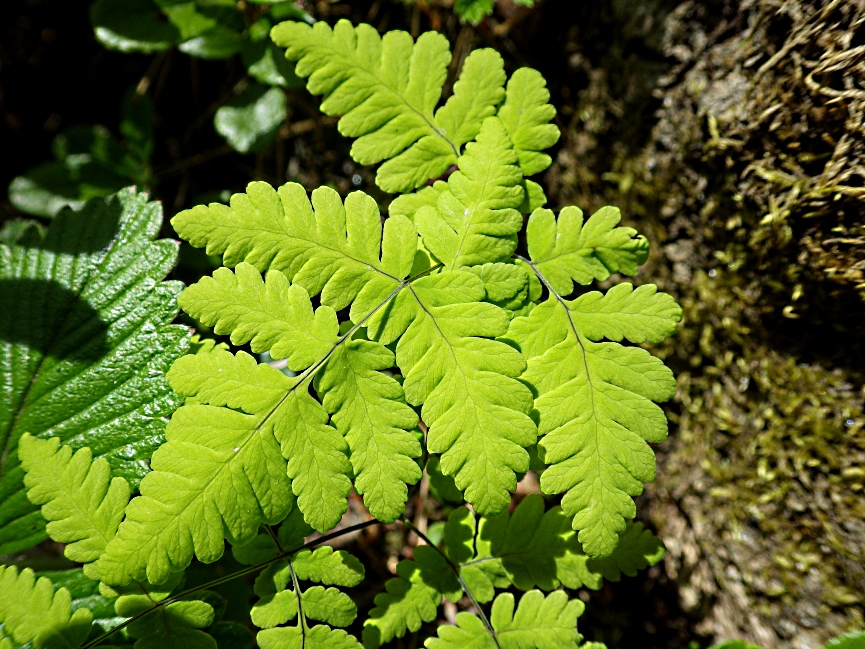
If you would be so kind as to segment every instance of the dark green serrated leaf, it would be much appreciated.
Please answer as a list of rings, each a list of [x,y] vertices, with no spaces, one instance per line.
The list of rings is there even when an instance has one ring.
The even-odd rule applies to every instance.
[[[161,442],[167,416],[181,401],[170,389],[163,374],[188,347],[188,331],[169,324],[177,313],[176,299],[181,284],[162,281],[175,262],[178,247],[172,241],[152,241],[162,223],[161,206],[128,189],[109,199],[91,201],[78,213],[66,209],[56,217],[43,241],[31,236],[15,246],[0,245],[0,303],[11,306],[0,313],[0,555],[28,547],[45,538],[44,522],[36,507],[27,501],[16,447],[24,431],[39,437],[57,437],[75,449],[89,445],[95,457],[106,457],[114,473],[136,485],[147,470],[144,460]]]

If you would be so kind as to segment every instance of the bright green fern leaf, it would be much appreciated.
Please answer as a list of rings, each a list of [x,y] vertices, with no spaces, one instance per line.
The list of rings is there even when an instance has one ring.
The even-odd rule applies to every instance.
[[[332,28],[321,21],[312,26],[289,22],[275,26],[270,35],[278,45],[287,48],[286,57],[297,62],[296,71],[299,76],[308,77],[307,86],[311,93],[325,95],[320,109],[327,115],[341,115],[339,130],[344,135],[358,138],[351,150],[352,157],[361,164],[385,163],[378,169],[376,183],[388,192],[407,192],[442,174],[457,160],[462,146],[476,136],[484,119],[493,114],[504,97],[504,75],[502,57],[492,50],[475,50],[465,61],[461,78],[455,85],[453,95],[436,111],[451,58],[447,39],[435,32],[424,33],[415,44],[407,33],[393,30],[381,37],[373,27],[364,24],[354,27],[345,19]]]
[[[161,206],[130,190],[124,190],[115,197],[90,201],[80,212],[62,211],[53,221],[44,239],[32,228],[11,247],[0,243],[0,303],[4,306],[0,318],[0,555],[26,548],[45,538],[44,522],[36,507],[27,500],[16,448],[23,433],[55,437],[77,449],[88,445],[95,457],[105,457],[114,473],[136,485],[147,469],[143,461],[161,441],[166,417],[180,402],[163,377],[173,361],[184,353],[188,345],[188,330],[169,324],[176,315],[177,282],[161,282],[176,261],[177,245],[170,241],[152,241],[162,224]]]
[[[418,630],[424,622],[430,622],[435,619],[443,595],[456,602],[461,596],[462,591],[456,575],[441,554],[429,546],[420,546],[414,549],[414,561],[401,561],[397,566],[397,577],[386,581],[386,591],[375,596],[375,605],[364,624],[363,641],[365,649],[374,649],[393,639]]]
[[[251,342],[252,352],[269,351],[273,359],[288,358],[288,368],[294,371],[302,371],[326,355],[337,341],[338,327],[334,311],[325,305],[314,313],[307,291],[299,285],[290,286],[285,274],[275,271],[269,272],[265,282],[254,267],[242,261],[233,272],[226,268],[217,269],[213,276],[204,278],[184,291],[179,301],[182,308],[205,325],[213,326],[216,334],[230,334],[232,344],[239,345]]]
[[[478,24],[492,12],[496,0],[454,0],[454,12],[464,20],[474,25]]]
[[[346,509],[346,498],[350,485],[346,474],[349,469],[343,438],[327,423],[328,415],[308,392],[308,380],[288,377],[267,365],[258,365],[244,352],[233,355],[218,349],[208,354],[183,357],[167,375],[177,390],[196,401],[175,412],[166,432],[166,443],[153,455],[152,471],[141,484],[141,496],[132,500],[117,535],[100,560],[99,571],[111,584],[146,578],[158,584],[170,573],[187,567],[193,553],[204,562],[213,562],[222,555],[224,535],[238,544],[255,536],[261,523],[282,521],[292,507],[295,492],[310,523],[322,530],[333,527]],[[226,390],[222,377],[235,382],[237,390]],[[216,371],[209,375],[203,368],[212,366]]]
[[[438,637],[428,639],[424,645],[429,649],[577,649],[582,638],[577,631],[577,619],[586,607],[581,600],[569,600],[565,592],[557,591],[545,596],[539,591],[529,591],[523,595],[516,609],[514,596],[509,593],[500,594],[493,603],[490,618],[490,622],[495,632],[495,640],[478,616],[466,612],[458,613],[455,626],[443,625],[438,627]]]
[[[216,644],[212,637],[202,630],[212,624],[214,617],[214,609],[204,601],[188,600],[171,603],[147,613],[155,604],[167,598],[172,590],[180,581],[179,573],[163,587],[154,587],[149,584],[136,584],[130,588],[120,590],[121,595],[115,605],[116,613],[123,618],[141,616],[127,627],[128,635],[135,639],[134,649],[162,649],[166,647],[182,647],[190,649],[216,649]]]
[[[448,553],[460,564],[460,573],[479,601],[485,602],[493,600],[494,588],[505,588],[512,585],[521,590],[539,588],[550,591],[562,584],[574,589],[586,583],[585,557],[567,518],[557,506],[545,513],[543,499],[537,495],[530,495],[523,500],[513,513],[505,512],[492,518],[481,518],[476,536],[474,531],[477,524],[474,516],[468,509],[460,508],[450,515],[446,528],[445,541]],[[454,539],[461,537],[473,540],[472,552],[458,558],[453,555]]]
[[[573,525],[588,556],[606,556],[613,552],[627,520],[636,515],[632,497],[642,492],[643,483],[655,478],[654,454],[646,442],[661,442],[668,434],[665,413],[655,404],[673,397],[676,380],[662,362],[641,348],[595,342],[603,337],[617,341],[627,338],[632,342],[657,342],[673,333],[682,311],[670,297],[649,284],[633,290],[630,284],[619,285],[603,296],[588,292],[572,302],[562,299],[550,281],[554,295],[526,316],[512,321],[508,337],[518,343],[529,364],[521,379],[531,384],[538,395],[534,404],[538,412],[541,458],[549,466],[541,476],[541,488],[546,493],[566,493],[562,501],[563,510],[573,518]]]
[[[109,464],[103,457],[92,461],[90,448],[82,448],[73,455],[70,446],[60,446],[59,439],[40,440],[25,433],[19,444],[18,451],[22,466],[26,472],[24,481],[29,490],[27,495],[31,502],[42,507],[42,514],[48,522],[47,532],[54,541],[65,544],[64,555],[71,560],[84,564],[84,572],[92,579],[99,578],[91,562],[97,560],[114,536],[130,497],[129,484],[121,477],[112,478]]]
[[[109,587],[103,582],[98,586],[102,597],[115,598],[114,609],[117,616],[113,620],[122,621],[127,618],[136,617],[127,628],[128,635],[135,640],[135,649],[161,649],[165,647],[189,647],[193,649],[216,649],[215,639],[201,629],[211,626],[215,616],[212,606],[203,601],[191,599],[161,604],[181,586],[184,576],[183,572],[174,572],[161,585],[155,585],[145,581],[132,583],[124,586]]]
[[[388,208],[388,212],[391,217],[400,215],[405,216],[413,221],[416,214],[422,207],[429,207],[436,208],[439,197],[442,193],[448,190],[448,183],[442,180],[437,180],[431,185],[424,187],[413,193],[399,195],[391,202]]]
[[[549,123],[555,116],[556,110],[549,102],[550,95],[545,81],[538,71],[528,68],[520,68],[514,72],[508,82],[506,99],[500,108],[498,114],[518,155],[519,163],[523,175],[530,176],[539,173],[550,166],[552,159],[545,151],[556,143],[560,136],[559,127]]]
[[[206,247],[207,253],[224,255],[225,266],[234,267],[244,260],[261,272],[281,270],[293,284],[299,284],[312,296],[321,293],[322,304],[337,310],[343,309],[360,296],[363,307],[379,303],[395,290],[411,269],[417,245],[416,233],[408,218],[387,219],[383,232],[378,208],[374,200],[361,192],[350,193],[343,204],[335,190],[321,187],[312,192],[312,204],[303,187],[291,182],[276,190],[261,181],[248,184],[246,194],[233,194],[230,206],[215,204],[200,206],[180,213],[172,219],[172,224],[181,236],[197,247]],[[352,308],[351,319],[357,322],[369,312]]]
[[[408,485],[416,483],[421,478],[421,471],[414,459],[421,455],[420,441],[412,432],[418,422],[417,414],[406,404],[402,386],[392,377],[382,371],[395,366],[394,354],[379,343],[361,340],[351,340],[336,349],[314,381],[316,391],[323,396],[322,405],[332,416],[332,423],[345,437],[354,474],[354,485],[357,492],[363,495],[365,504],[373,516],[385,522],[393,522],[404,512],[408,495]]]
[[[340,629],[331,629],[323,624],[309,628],[285,627],[263,630],[257,634],[256,641],[261,649],[361,649],[360,643],[352,636]]]
[[[72,613],[70,592],[63,587],[56,591],[49,578],[43,577],[36,580],[32,570],[26,568],[20,572],[13,566],[0,566],[0,622],[4,633],[20,644],[31,642],[36,649],[73,649],[82,645],[90,632],[93,614],[86,608],[80,608]]]
[[[522,217],[517,209],[523,203],[522,174],[517,164],[517,155],[500,119],[493,117],[485,120],[476,142],[468,144],[458,163],[459,170],[451,175],[447,182],[448,189],[438,196],[436,208],[424,207],[415,214],[414,219],[426,248],[449,268],[456,268],[506,260],[516,248],[516,235],[522,227]]]
[[[379,344],[368,341],[339,339],[336,313],[326,305],[313,312],[308,293],[298,284],[291,286],[283,273],[270,270],[264,282],[252,266],[244,262],[237,266],[235,274],[224,268],[187,289],[180,298],[181,305],[190,314],[208,324],[214,325],[217,333],[231,334],[233,344],[242,344],[251,340],[253,352],[269,351],[273,358],[288,358],[288,368],[299,373],[313,366],[313,371],[327,359],[326,363],[314,380],[317,393],[323,396],[323,406],[332,417],[332,423],[347,441],[358,492],[365,496],[365,502],[374,516],[387,521],[395,520],[404,510],[408,485],[420,479],[420,470],[412,458],[420,456],[420,444],[410,431],[417,425],[417,415],[405,404],[402,387],[393,378],[381,373],[394,365],[394,354]],[[293,458],[289,456],[289,470],[294,475]],[[300,499],[301,508],[307,513],[306,500]],[[277,430],[277,438],[284,443],[283,438]],[[332,462],[328,455],[323,461]]]
[[[274,634],[258,635],[259,643],[286,643],[279,646],[292,646],[299,640],[298,646],[304,647],[307,633],[338,646],[360,646],[355,639],[332,631],[330,626],[349,626],[357,615],[356,606],[349,596],[335,588],[316,585],[302,590],[299,581],[311,581],[329,586],[333,585],[346,587],[355,586],[363,579],[364,571],[359,561],[346,552],[323,546],[313,550],[302,550],[283,560],[272,564],[260,574],[255,583],[255,593],[261,598],[252,608],[251,616],[254,624],[262,629],[272,629],[298,617],[295,627],[277,629]],[[291,535],[281,533],[296,527],[293,522],[287,522],[280,528],[277,550],[282,551],[284,543],[292,543]],[[308,620],[318,620],[329,626],[320,626],[310,630]]]
[[[641,523],[629,523],[624,533],[620,536],[615,550],[611,555],[603,558],[591,559],[587,562],[587,567],[591,572],[600,574],[604,579],[614,582],[618,582],[622,574],[632,577],[636,575],[638,571],[658,563],[664,557],[666,550],[662,541],[656,537],[648,530],[644,530]]]
[[[400,336],[396,349],[396,360],[405,377],[404,388],[407,402],[422,406],[422,418],[428,427],[427,445],[431,452],[440,454],[443,473],[454,477],[457,487],[465,492],[467,500],[481,513],[497,513],[507,506],[516,483],[516,473],[528,469],[528,454],[525,449],[536,441],[536,428],[528,414],[532,406],[531,392],[516,379],[524,365],[522,357],[513,348],[490,338],[504,334],[508,324],[507,313],[493,305],[480,302],[485,296],[484,286],[478,275],[465,271],[453,271],[419,279],[397,295],[387,310],[369,320],[370,336],[386,345]]]
[[[479,521],[466,507],[456,508],[449,516],[445,529],[444,541],[447,554],[458,567],[461,576],[478,601],[487,602],[493,599],[496,588],[516,587],[521,590],[536,588],[549,591],[563,585],[574,590],[584,586],[596,590],[600,588],[603,580],[618,581],[622,573],[632,576],[639,570],[655,564],[664,557],[664,545],[638,523],[629,525],[611,556],[601,559],[591,559],[584,552],[570,524],[570,520],[558,506],[544,512],[543,499],[538,495],[528,495],[512,513],[506,511],[494,517],[481,517]]]
[[[573,283],[588,284],[595,280],[606,280],[612,272],[633,275],[648,256],[648,243],[644,236],[638,236],[634,229],[626,227],[616,227],[622,216],[616,207],[603,207],[584,223],[582,210],[573,206],[562,209],[557,222],[552,211],[545,209],[534,210],[527,225],[528,248],[531,259],[559,295],[568,296],[573,290]]]

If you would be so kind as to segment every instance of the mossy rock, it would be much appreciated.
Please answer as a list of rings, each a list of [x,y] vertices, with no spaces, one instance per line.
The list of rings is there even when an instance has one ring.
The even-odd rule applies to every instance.
[[[643,512],[668,544],[667,575],[678,583],[680,603],[705,634],[719,638],[741,637],[771,649],[820,645],[837,634],[865,627],[865,192],[865,93],[861,88],[865,10],[856,0],[821,2],[815,0],[613,1],[573,28],[569,44],[573,86],[561,105],[568,136],[548,177],[553,204],[575,203],[591,210],[608,203],[620,205],[627,223],[645,232],[656,247],[639,281],[653,281],[680,299],[686,313],[678,336],[664,351],[679,378],[678,395],[669,408],[672,438],[660,447],[658,480],[648,488]]]

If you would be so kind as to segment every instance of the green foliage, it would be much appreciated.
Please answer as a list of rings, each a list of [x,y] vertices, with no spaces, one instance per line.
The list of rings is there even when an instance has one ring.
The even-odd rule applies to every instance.
[[[82,448],[73,455],[70,446],[60,446],[59,439],[40,440],[25,433],[20,440],[18,450],[21,465],[26,473],[24,483],[30,489],[27,495],[32,504],[42,505],[42,514],[48,522],[46,530],[51,538],[65,544],[64,555],[71,560],[85,565],[84,572],[91,578],[98,578],[90,562],[97,560],[114,536],[130,497],[130,490],[127,481],[120,477],[110,479],[110,466],[103,457],[93,461],[90,448]]]
[[[521,649],[526,646],[544,649],[577,648],[581,637],[576,628],[577,619],[586,607],[581,600],[569,600],[564,592],[557,591],[545,597],[540,591],[533,590],[524,594],[515,610],[514,595],[503,592],[493,603],[490,620],[495,633],[495,640],[477,616],[467,612],[458,613],[455,626],[444,625],[439,627],[438,638],[430,639],[424,644],[429,649],[459,649],[465,647],[489,649]]]
[[[630,524],[611,557],[593,559],[586,555],[561,508],[554,507],[545,512],[543,500],[539,495],[528,495],[511,514],[507,511],[493,517],[476,517],[466,506],[453,510],[448,518],[440,551],[424,545],[416,548],[413,560],[401,561],[397,567],[397,577],[387,582],[386,592],[376,596],[374,608],[365,624],[364,645],[373,647],[421,627],[422,622],[434,621],[442,598],[458,603],[466,589],[475,601],[483,604],[494,600],[496,590],[512,587],[525,591],[536,589],[552,591],[562,586],[572,589],[583,587],[599,590],[603,579],[618,581],[623,573],[632,576],[639,570],[658,563],[664,556],[664,545],[639,524]]]
[[[91,198],[107,196],[132,183],[146,188],[151,183],[150,160],[153,144],[153,123],[152,106],[147,97],[129,94],[123,105],[120,129],[124,139],[117,141],[106,128],[99,126],[74,126],[63,131],[53,140],[52,149],[55,160],[33,167],[11,182],[9,188],[9,200],[20,211],[37,216],[54,217],[66,204],[78,210]]]
[[[221,623],[204,584],[184,591],[184,574],[195,558],[206,565],[223,557],[226,539],[243,575],[257,572],[251,616],[262,649],[361,646],[344,628],[354,623],[358,608],[347,592],[365,573],[357,558],[323,544],[353,528],[339,528],[353,487],[374,518],[355,527],[400,520],[426,542],[398,565],[363,625],[363,646],[376,647],[436,620],[442,599],[473,606],[425,642],[430,649],[454,647],[577,647],[582,639],[575,624],[585,605],[562,589],[594,588],[661,561],[664,544],[633,522],[633,497],[655,473],[651,443],[666,437],[666,419],[657,405],[676,389],[671,371],[638,344],[659,342],[674,332],[681,309],[652,285],[615,284],[605,292],[575,292],[575,286],[635,272],[648,255],[645,239],[619,224],[618,210],[605,207],[585,222],[578,208],[565,207],[556,221],[538,184],[526,179],[550,166],[547,150],[559,138],[544,81],[536,71],[519,69],[508,80],[501,57],[488,48],[468,54],[449,98],[439,107],[451,52],[440,34],[377,33],[371,26],[283,23],[271,32],[328,114],[341,115],[339,129],[355,140],[351,155],[362,164],[381,164],[376,181],[383,190],[399,192],[384,220],[373,197],[357,191],[342,199],[334,189],[252,183],[228,202],[186,209],[171,220],[178,234],[225,265],[186,289],[177,301],[193,320],[246,351],[196,337],[189,355],[186,333],[169,327],[176,287],[159,283],[174,258],[151,241],[160,215],[130,190],[121,194],[120,232],[143,211],[150,218],[137,235],[108,236],[79,270],[77,248],[69,261],[76,286],[105,270],[92,294],[75,287],[74,297],[92,300],[94,317],[149,323],[146,352],[107,331],[104,353],[73,367],[77,401],[87,406],[75,431],[40,424],[52,415],[10,414],[6,448],[18,451],[30,499],[49,521],[47,531],[99,586],[99,607],[112,600],[125,629],[106,628],[139,649],[167,646],[214,648],[214,637],[249,639]],[[92,12],[101,40],[123,50],[172,47],[204,57],[229,56],[238,50],[228,6],[136,0],[133,26],[114,0],[98,0]],[[120,420],[129,410],[117,392],[117,372],[134,376],[143,367],[162,393],[136,385],[136,395],[177,408],[132,500],[135,472],[111,479],[118,437],[89,425],[92,393],[111,397],[107,415]],[[217,110],[216,125],[238,150],[252,150],[281,122],[285,108],[282,88],[251,88],[250,95]],[[432,542],[405,519],[410,490],[426,471],[433,492],[457,504]],[[36,229],[19,225],[3,231],[12,246],[3,272],[42,266],[25,264]],[[508,511],[519,478],[530,469],[538,472],[543,493],[564,495],[561,505],[546,509],[542,495],[530,495]],[[268,47],[246,57],[269,84],[286,87],[290,76]],[[88,384],[80,379],[107,354],[113,361],[111,382]],[[3,625],[29,639],[50,632],[29,619]],[[48,235],[74,239],[69,211],[57,217]],[[82,339],[81,329],[56,326],[61,351]],[[56,627],[70,624],[69,592],[60,590]],[[30,364],[19,382],[48,380]],[[24,590],[52,590],[25,573]],[[55,382],[35,394],[62,395],[63,380]],[[93,451],[60,446],[74,435]],[[257,44],[266,25],[255,23],[248,34]],[[168,411],[150,403],[146,415],[160,418]],[[146,289],[136,290],[141,268],[148,268]],[[154,11],[161,31],[147,41]],[[120,307],[131,301],[138,320]],[[519,238],[530,211],[524,246]],[[0,613],[17,615],[11,602]],[[93,615],[80,613],[82,629]]]
[[[861,649],[865,648],[865,632],[854,632],[831,640],[827,643],[824,649]]]
[[[0,314],[0,374],[4,388],[0,393],[0,499],[0,554],[26,548],[45,538],[44,523],[36,507],[27,501],[17,449],[22,434],[56,437],[76,448],[89,447],[94,456],[105,458],[115,472],[135,486],[147,470],[143,461],[161,442],[166,418],[180,403],[163,376],[174,360],[186,352],[188,334],[185,328],[169,325],[177,312],[178,282],[161,282],[176,261],[177,245],[169,241],[152,241],[163,220],[160,205],[148,201],[146,195],[125,190],[112,199],[91,201],[80,211],[63,210],[54,220],[43,238],[32,228],[12,245],[0,245],[0,303],[16,305]]]
[[[282,89],[297,87],[303,83],[294,73],[294,65],[287,61],[267,37],[273,22],[287,18],[312,22],[312,18],[291,1],[271,3],[252,12],[245,11],[242,3],[207,0],[95,0],[91,6],[90,17],[96,37],[106,48],[126,52],[154,53],[175,48],[192,57],[210,60],[232,58],[239,54],[242,62],[253,82],[236,86],[235,95],[217,109],[214,115],[214,127],[233,149],[241,153],[258,151],[272,143],[276,133],[286,118],[286,96]],[[18,181],[15,194],[21,204],[40,208],[36,201],[46,202],[33,187],[49,184],[61,199],[73,198],[73,182],[81,186],[80,192],[102,190],[101,186],[92,189],[86,182],[91,176],[107,183],[117,176],[116,171],[106,167],[88,175],[88,169],[62,171],[55,162],[51,168],[39,167]],[[125,185],[129,181],[110,185],[114,188],[95,195],[104,195]]]
[[[369,25],[353,26],[343,19],[333,28],[321,22],[312,26],[300,23],[284,23],[272,29],[272,37],[277,44],[287,48],[286,57],[297,62],[297,75],[308,78],[307,87],[314,94],[323,94],[322,110],[329,115],[341,115],[339,126],[341,134],[358,138],[352,147],[352,157],[361,164],[382,164],[375,179],[379,187],[388,192],[407,192],[444,173],[459,158],[463,146],[477,136],[485,119],[496,114],[505,96],[503,61],[497,53],[490,49],[475,50],[467,58],[452,95],[437,109],[451,57],[446,39],[435,31],[423,34],[415,44],[406,32],[392,31],[382,37]],[[533,111],[525,120],[552,119],[554,110]],[[509,98],[504,104],[513,112],[513,99]]]
[[[495,0],[454,0],[454,12],[463,20],[473,25],[477,25],[492,13],[495,4]],[[538,0],[516,0],[516,5],[531,6]]]
[[[549,210],[534,211],[527,232],[532,267],[546,285],[551,296],[528,315],[513,320],[507,336],[521,347],[529,365],[523,379],[534,386],[539,423],[540,457],[549,466],[541,478],[543,492],[566,494],[562,502],[564,511],[574,517],[574,529],[580,529],[580,540],[590,555],[601,556],[611,554],[627,520],[636,514],[631,496],[641,494],[643,482],[654,480],[654,455],[646,442],[661,442],[667,435],[665,413],[654,403],[670,399],[675,392],[675,379],[668,368],[642,348],[618,345],[623,338],[633,343],[659,342],[673,333],[682,311],[669,295],[657,293],[653,284],[634,288],[628,283],[616,286],[606,294],[591,291],[571,301],[562,297],[573,291],[572,280],[585,283],[613,272],[636,272],[634,242],[631,229],[611,229],[619,217],[608,210],[596,213],[582,228],[581,212],[565,209],[556,224]]]
[[[20,644],[31,642],[36,649],[63,649],[79,647],[84,642],[91,627],[92,615],[88,609],[80,608],[72,613],[70,592],[64,588],[55,591],[51,581],[44,576],[36,580],[32,570],[26,569],[19,572],[14,566],[0,566],[0,622],[4,633]]]
[[[214,119],[215,130],[239,153],[246,153],[264,148],[272,142],[278,129],[286,117],[286,101],[284,92],[278,87],[268,88],[259,84],[250,84],[239,95],[217,110]]]

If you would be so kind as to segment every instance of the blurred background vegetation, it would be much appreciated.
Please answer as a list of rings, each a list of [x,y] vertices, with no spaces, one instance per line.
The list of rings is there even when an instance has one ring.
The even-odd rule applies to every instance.
[[[676,399],[667,405],[672,437],[659,448],[659,477],[641,500],[638,514],[668,545],[666,561],[640,577],[605,586],[581,620],[581,632],[614,648],[678,649],[736,636],[769,648],[821,646],[830,636],[865,627],[865,98],[865,6],[860,0],[543,0],[537,2],[450,0],[279,1],[264,0],[7,0],[0,4],[0,183],[0,217],[8,234],[21,218],[49,218],[61,207],[135,183],[163,202],[167,217],[201,202],[223,201],[254,179],[368,191],[385,206],[389,199],[372,184],[373,170],[359,167],[348,158],[349,147],[266,38],[270,26],[284,19],[368,22],[380,29],[440,30],[454,46],[454,73],[472,47],[495,47],[510,67],[535,66],[548,80],[563,137],[553,153],[555,161],[543,180],[552,208],[574,203],[589,212],[609,203],[621,207],[625,222],[649,236],[654,251],[637,282],[655,282],[682,302],[686,314],[678,336],[662,351],[680,381]],[[405,545],[386,529],[356,540],[382,577]],[[175,276],[189,283],[214,267],[205,254],[184,245]],[[432,500],[414,503],[424,520],[440,518]],[[380,586],[373,578],[358,600],[370,600]]]

